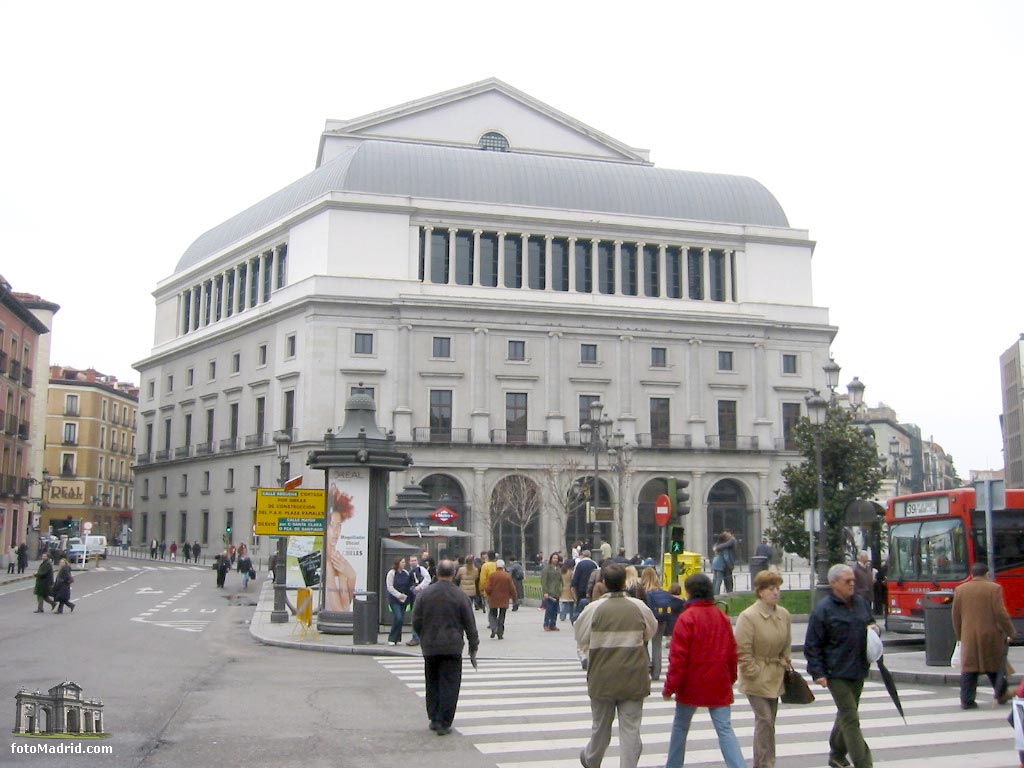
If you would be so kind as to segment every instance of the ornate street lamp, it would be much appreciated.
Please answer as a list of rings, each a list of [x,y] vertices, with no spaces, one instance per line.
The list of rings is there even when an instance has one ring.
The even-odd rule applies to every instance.
[[[855,376],[851,382],[847,385],[847,389],[851,410],[855,418],[863,402],[866,385]]]
[[[594,512],[593,529],[594,540],[591,545],[595,548],[600,545],[601,535],[600,521],[596,518],[600,499],[599,466],[599,457],[602,452],[619,449],[624,441],[624,435],[620,430],[612,434],[613,419],[603,415],[604,405],[599,401],[593,401],[590,406],[590,418],[581,424],[581,443],[586,450],[594,455],[594,469],[592,489],[592,500]]]
[[[287,536],[279,536],[277,542],[276,563],[274,573],[274,605],[270,618],[272,623],[288,623],[288,613],[286,607],[286,582]],[[289,463],[288,458],[292,439],[289,431],[285,430],[276,431],[273,438],[280,467],[278,487],[283,488],[288,480]]]
[[[814,604],[831,590],[827,579],[828,566],[828,553],[827,534],[824,507],[824,487],[821,440],[821,431],[828,418],[829,403],[821,396],[818,390],[813,390],[805,399],[809,421],[814,428],[814,443],[817,479],[818,528],[817,543],[814,561],[816,580],[815,592],[812,597]],[[834,361],[830,361],[834,366]]]

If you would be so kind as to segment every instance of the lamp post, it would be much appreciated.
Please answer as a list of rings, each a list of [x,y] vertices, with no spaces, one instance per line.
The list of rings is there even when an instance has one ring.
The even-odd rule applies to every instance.
[[[821,440],[821,430],[827,420],[829,404],[820,394],[818,390],[814,390],[805,398],[809,421],[814,428],[814,444],[817,480],[817,495],[818,517],[817,543],[814,561],[816,581],[812,602],[816,604],[830,589],[827,578],[828,564],[828,547],[824,508],[824,485]]]
[[[902,447],[897,437],[893,436],[889,442],[889,453],[892,460],[892,470],[894,481],[894,496],[900,496],[900,491],[903,465],[903,461],[909,457],[909,454],[902,453]]]
[[[594,514],[592,547],[599,547],[601,539],[600,521],[596,518],[600,500],[599,459],[601,452],[608,450],[614,450],[621,446],[624,435],[620,432],[612,433],[613,418],[603,415],[604,405],[599,401],[593,401],[590,406],[589,419],[580,425],[581,432],[587,437],[582,442],[585,449],[594,455],[594,470],[592,488],[592,495]]]
[[[277,542],[277,549],[274,576],[274,606],[270,617],[271,623],[285,623],[289,620],[286,608],[286,582],[287,537],[279,536]],[[290,433],[286,430],[276,431],[273,438],[280,466],[280,471],[278,487],[283,488],[288,481],[288,459],[290,447],[292,440]]]

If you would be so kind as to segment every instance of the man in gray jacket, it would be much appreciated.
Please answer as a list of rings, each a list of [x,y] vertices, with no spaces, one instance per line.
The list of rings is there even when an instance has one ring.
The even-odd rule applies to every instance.
[[[419,593],[414,604],[412,620],[413,628],[419,635],[424,661],[426,707],[431,729],[439,736],[450,734],[461,687],[463,636],[468,640],[470,656],[474,663],[479,643],[479,638],[471,603],[466,593],[452,582],[457,568],[451,560],[446,559],[439,562],[436,569],[437,581]]]

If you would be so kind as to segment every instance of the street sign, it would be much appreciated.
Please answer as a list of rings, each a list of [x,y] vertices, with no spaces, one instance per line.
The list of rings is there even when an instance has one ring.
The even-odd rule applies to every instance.
[[[93,523],[89,521],[87,521],[83,523],[83,528],[86,533],[87,531],[87,533],[91,531],[93,527]]]
[[[671,498],[666,494],[662,494],[657,497],[655,504],[655,521],[658,526],[664,526],[668,524],[671,518]]]
[[[453,522],[459,518],[459,514],[455,511],[445,506],[443,506],[434,511],[429,517],[438,522],[444,525],[446,525]]]
[[[256,533],[260,535],[283,536],[322,535],[324,530],[325,504],[325,492],[321,489],[297,490],[269,489],[261,488],[257,490]]]

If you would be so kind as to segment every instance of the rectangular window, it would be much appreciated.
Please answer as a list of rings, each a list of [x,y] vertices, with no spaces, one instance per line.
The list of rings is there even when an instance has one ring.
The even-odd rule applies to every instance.
[[[688,293],[690,299],[703,300],[704,296],[703,281],[703,250],[699,248],[687,248],[688,284]]]
[[[726,288],[725,253],[721,250],[712,250],[709,252],[710,284],[711,301],[725,302],[726,298]]]
[[[565,292],[569,291],[570,283],[570,266],[568,242],[565,238],[553,238],[551,242],[551,273],[552,289],[556,291]]]
[[[290,432],[294,428],[295,422],[295,390],[288,390],[284,392],[284,408],[283,429]]]
[[[297,343],[295,334],[291,334],[285,337],[285,355],[286,359],[295,357],[296,355]]]
[[[202,540],[203,544],[207,544],[209,540],[209,511],[202,511]],[[144,536],[143,540],[149,537]]]
[[[595,364],[598,362],[597,349],[597,345],[595,344],[583,343],[580,347],[580,363]]]
[[[187,496],[188,492],[188,477],[187,473],[181,474],[180,487],[181,488],[180,493],[181,496]]]
[[[211,308],[213,291],[212,290],[212,281],[205,281],[202,287],[203,299],[203,305],[204,309],[203,314],[203,325],[210,325],[212,314]]]
[[[146,423],[144,428],[145,432],[145,444],[147,453],[151,453],[154,449],[153,436],[154,425],[151,423]]]
[[[793,354],[782,354],[782,370],[783,374],[787,374],[794,375],[798,373],[797,364],[797,355]]]
[[[191,446],[192,432],[192,414],[184,414],[184,446],[187,447]]]
[[[782,419],[784,450],[798,450],[798,446],[795,438],[795,430],[801,418],[801,405],[798,403],[782,403]]]
[[[527,393],[506,393],[506,434],[508,443],[526,443],[528,435],[527,403],[528,399]]]
[[[172,421],[169,417],[164,420],[164,448],[169,454],[171,447],[171,443]]]
[[[66,445],[77,445],[77,424],[71,423],[66,423],[64,426],[63,443]],[[103,441],[101,437],[101,446]]]
[[[733,371],[733,351],[724,351],[720,350],[718,353],[718,371]]]
[[[249,284],[250,288],[249,295],[249,307],[254,307],[258,304],[260,281],[260,259],[258,256],[250,260],[250,279]]]
[[[483,233],[480,237],[480,281],[482,286],[494,287],[498,286],[498,238],[497,233]]]
[[[456,234],[455,247],[455,282],[460,285],[473,285],[474,266],[473,259],[474,236],[471,230],[458,230]]]
[[[147,382],[147,399],[153,399],[155,395],[155,382],[151,380]]]
[[[202,492],[207,493],[210,491],[210,474],[211,474],[209,470],[204,470],[202,474]]]
[[[160,494],[162,498],[166,498],[167,494],[167,476],[161,476],[160,490]]]
[[[255,434],[258,436],[262,436],[265,430],[265,415],[266,397],[257,397],[255,400]]]
[[[208,380],[213,382],[216,378],[216,361],[209,361],[208,366]]]
[[[526,342],[522,340],[510,340],[508,343],[508,360],[513,361],[525,361],[525,346]]]
[[[235,472],[234,468],[227,468],[226,488],[233,490],[234,488]]]
[[[350,389],[350,396],[361,395],[365,395],[375,400],[375,388],[366,386],[352,386]]]
[[[447,284],[449,277],[449,265],[448,261],[449,241],[449,231],[446,229],[434,228],[430,236],[431,254],[430,277],[431,282],[437,284]]]
[[[148,499],[149,493],[149,480],[150,479],[146,478],[142,480],[142,497],[144,500]]]
[[[589,241],[577,241],[575,245],[574,262],[575,260],[575,288],[576,292],[587,293],[593,292],[593,277],[591,251],[592,251],[592,243]]]
[[[452,428],[452,390],[431,390],[429,394],[430,402],[430,420],[429,424],[431,441],[447,442],[451,440]]]
[[[542,290],[546,288],[546,244],[544,236],[530,236],[528,240],[529,284],[529,289]]]
[[[648,297],[658,297],[660,294],[660,278],[661,274],[660,265],[660,249],[656,246],[646,244],[643,248],[643,255],[644,295]]]
[[[180,511],[179,540],[185,544],[187,537],[187,511]]]
[[[240,371],[240,352],[236,352],[231,355],[231,374],[238,374]]]
[[[433,337],[432,352],[433,358],[449,359],[451,356],[451,337]]]
[[[245,287],[247,283],[247,267],[245,263],[242,263],[237,270],[238,274],[237,309],[240,312],[246,308],[246,304]]]
[[[258,359],[258,366],[265,366],[267,363],[267,344],[262,344],[258,346],[257,361]]]
[[[227,274],[226,285],[226,289],[227,293],[226,298],[226,314],[230,317],[234,312],[235,282],[235,274],[233,270]]]
[[[214,316],[216,321],[220,321],[222,318],[222,312],[224,285],[223,275],[218,275],[214,280],[214,291],[215,295],[214,310]]]
[[[167,382],[167,394],[173,393],[173,389],[174,379],[173,375],[168,375],[166,380]]]
[[[651,347],[651,367],[663,368],[667,366],[667,348],[661,347]]]
[[[635,243],[623,243],[620,247],[620,259],[622,280],[621,289],[623,294],[634,296],[638,294],[637,278],[638,274],[637,263],[637,248]]]
[[[590,418],[590,410],[593,403],[600,401],[600,397],[596,395],[579,395],[579,422],[580,427],[589,422]]]
[[[261,469],[260,465],[255,465],[253,469],[253,487],[256,488],[261,487]]]
[[[101,419],[106,421],[108,416],[108,402],[104,398],[101,402]]]
[[[206,443],[212,443],[214,439],[215,409],[209,408],[206,412]]]
[[[231,403],[229,406],[229,420],[230,432],[229,437],[232,439],[237,439],[239,432],[239,403]]]
[[[74,453],[61,453],[61,473],[62,477],[74,477],[76,473],[75,469],[76,465],[76,457]]]
[[[614,243],[607,241],[600,241],[597,246],[598,291],[602,294],[609,295],[615,293],[615,274]]]
[[[64,416],[79,416],[79,396],[75,394],[66,394]]]
[[[182,334],[190,332],[190,327],[192,295],[192,290],[187,290],[182,297],[182,306],[183,310],[182,315],[182,322],[181,330]]]
[[[522,288],[523,261],[522,236],[517,234],[506,234],[504,238],[504,287],[517,288]]]
[[[373,354],[373,333],[360,333],[358,332],[354,334],[354,353],[368,355]]]
[[[284,287],[287,283],[287,244],[282,244],[278,249],[278,277],[276,287],[279,289]]]
[[[720,400],[717,404],[719,444],[721,448],[735,450],[737,446],[737,402],[733,400]]]
[[[263,272],[262,301],[265,302],[269,301],[272,289],[272,274],[273,252],[271,251],[264,254],[262,266]]]
[[[670,398],[655,397],[650,399],[650,420],[651,442],[652,447],[669,447],[671,429],[670,422]]]
[[[194,383],[194,368],[190,367],[186,371],[186,387],[191,387]]]

